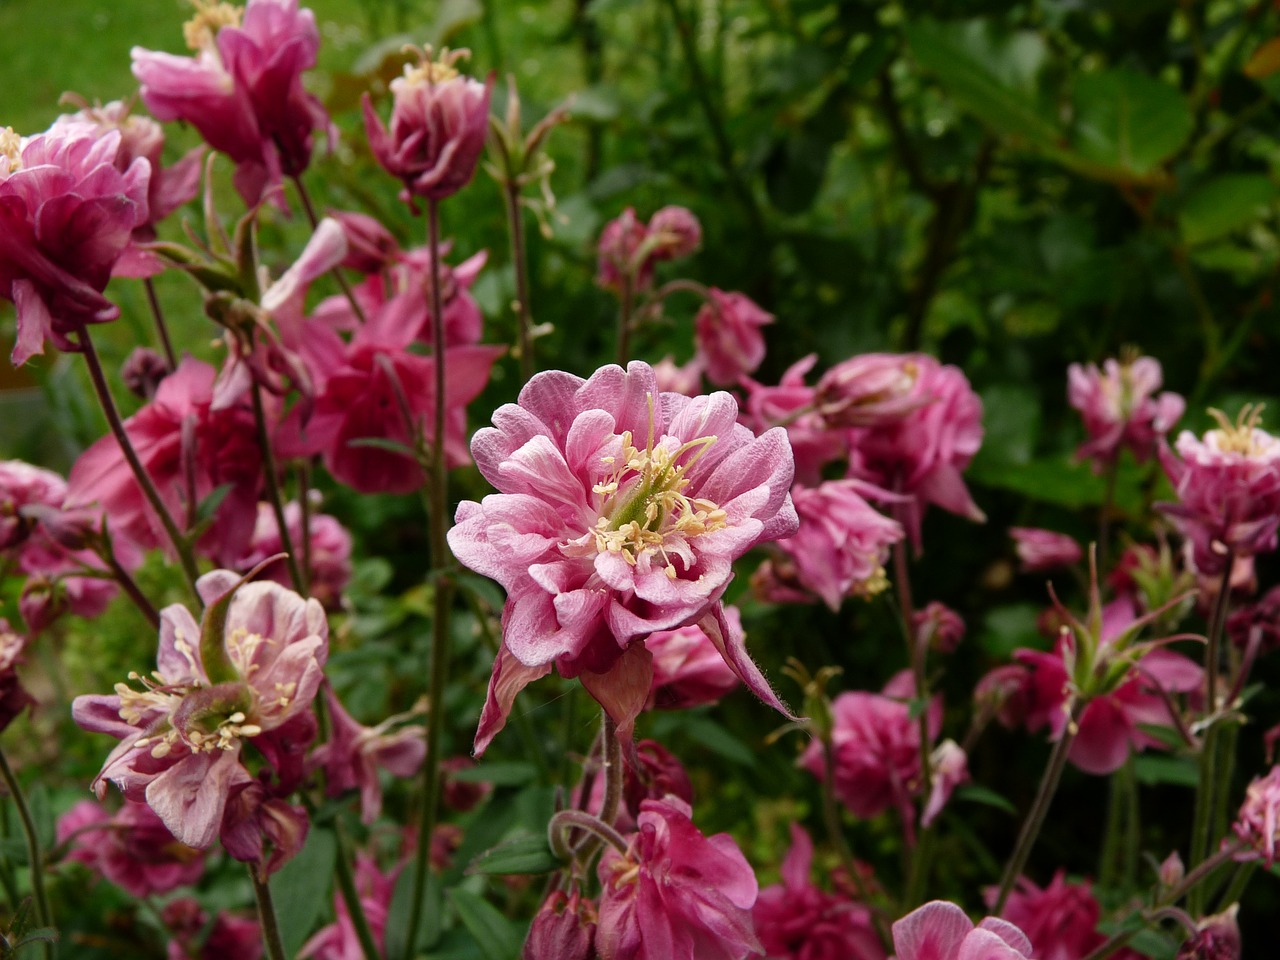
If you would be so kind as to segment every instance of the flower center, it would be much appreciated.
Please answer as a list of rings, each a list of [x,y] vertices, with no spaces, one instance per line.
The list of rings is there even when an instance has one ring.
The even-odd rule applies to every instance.
[[[0,173],[12,174],[22,167],[21,153],[22,141],[21,136],[15,132],[12,127],[4,127],[0,132],[0,158],[7,162],[1,165]]]
[[[224,27],[240,27],[243,8],[228,3],[211,0],[191,0],[196,12],[192,18],[183,25],[184,40],[189,48],[195,52],[212,48],[217,32]]]
[[[451,52],[447,47],[441,49],[439,58],[433,61],[431,47],[427,44],[419,54],[420,62],[415,66],[406,64],[404,72],[404,82],[411,87],[424,85],[433,86],[447,82],[457,77],[459,72],[454,65],[458,60],[469,58],[470,52],[464,49]]]
[[[1219,425],[1219,429],[1210,432],[1215,438],[1218,449],[1228,453],[1238,453],[1246,457],[1261,455],[1272,444],[1266,441],[1274,440],[1259,428],[1264,404],[1251,405],[1247,404],[1242,407],[1234,425],[1221,410],[1210,408],[1209,412]]]

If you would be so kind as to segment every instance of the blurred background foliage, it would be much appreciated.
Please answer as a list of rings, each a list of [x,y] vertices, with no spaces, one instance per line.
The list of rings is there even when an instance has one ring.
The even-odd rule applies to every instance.
[[[1068,362],[1100,361],[1132,343],[1164,364],[1165,386],[1189,397],[1187,427],[1204,427],[1206,407],[1272,400],[1267,425],[1276,429],[1280,170],[1280,10],[1269,0],[912,0],[439,0],[314,0],[324,42],[314,84],[344,133],[307,176],[320,205],[373,211],[408,240],[422,234],[368,154],[357,109],[361,92],[381,93],[403,63],[402,43],[427,41],[471,48],[473,74],[496,74],[495,112],[502,113],[508,76],[517,79],[526,126],[570,98],[571,121],[552,135],[550,236],[529,223],[533,318],[553,327],[538,343],[539,360],[584,375],[611,357],[616,303],[594,284],[594,240],[604,223],[632,205],[643,219],[664,204],[686,205],[703,221],[704,246],[680,271],[710,285],[743,291],[777,316],[760,381],[774,384],[788,365],[814,351],[826,365],[861,351],[923,349],[962,367],[986,402],[986,441],[968,476],[990,523],[981,528],[932,511],[915,577],[917,601],[942,600],[966,615],[973,656],[950,665],[942,682],[958,737],[974,679],[1016,647],[1040,644],[1034,622],[1046,599],[1040,579],[1016,576],[1005,528],[1020,522],[1092,538],[1105,483],[1070,458],[1081,431],[1064,395]],[[0,121],[28,134],[51,123],[64,89],[104,100],[131,96],[130,46],[181,52],[181,1],[0,0]],[[412,498],[357,497],[332,489],[327,509],[355,527],[365,558],[334,656],[334,682],[364,719],[378,718],[417,694],[399,660],[425,643],[421,524]],[[706,832],[732,828],[757,863],[777,863],[788,818],[817,809],[815,784],[789,765],[790,739],[760,753],[773,719],[742,695],[709,713],[648,721],[716,799],[699,812]],[[793,701],[779,668],[786,656],[845,667],[844,687],[876,689],[906,662],[888,596],[868,605],[851,600],[838,616],[816,608],[776,610],[740,597],[756,654]],[[972,756],[975,779],[995,792],[949,815],[937,889],[960,890],[991,882],[1018,820],[1000,804],[1027,809],[1045,745],[995,731]],[[76,367],[62,358],[19,378],[3,370],[3,452],[63,467],[102,430]],[[488,248],[490,263],[474,290],[487,314],[490,341],[514,340],[513,281],[499,190],[486,175],[442,209],[455,260]],[[575,751],[587,750],[595,717],[585,697],[546,684],[491,753],[497,759],[558,758],[564,729]],[[1031,873],[1044,883],[1053,864],[1093,876],[1097,833],[1102,782],[1070,770]],[[455,751],[468,745],[490,659],[478,628],[502,602],[478,589],[471,614],[459,619],[459,657],[476,661],[450,694]],[[115,677],[149,654],[135,627],[66,627],[68,671]],[[1161,858],[1190,819],[1189,767],[1139,760],[1135,776],[1169,819],[1149,826]],[[693,302],[676,301],[636,342],[637,357],[689,359]],[[177,276],[160,285],[176,338],[216,360],[193,289]],[[1163,482],[1151,467],[1123,461],[1116,494],[1119,520],[1146,521]],[[512,816],[535,821],[551,778],[530,764],[507,773]],[[141,292],[126,282],[112,288],[127,312],[107,350],[119,363],[147,328]],[[305,224],[268,214],[263,239],[277,270],[306,242]],[[898,866],[879,857],[895,827],[887,821],[858,825],[854,848],[890,875]],[[514,392],[510,359],[471,413],[475,424]],[[1262,767],[1260,739],[1253,727],[1242,736],[1240,782]],[[238,215],[226,165],[219,167],[223,215]],[[487,492],[473,471],[454,487],[458,499]],[[1254,706],[1274,722],[1277,697],[1261,692]],[[195,136],[170,130],[173,157]],[[1262,563],[1263,588],[1275,581],[1274,568]],[[37,718],[46,734],[65,720]]]

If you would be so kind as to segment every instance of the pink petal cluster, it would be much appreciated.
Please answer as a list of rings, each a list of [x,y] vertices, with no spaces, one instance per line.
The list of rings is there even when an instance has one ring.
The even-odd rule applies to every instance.
[[[808,487],[816,487],[822,482],[823,466],[848,456],[847,431],[832,431],[816,408],[817,398],[816,388],[805,385],[804,378],[817,363],[817,354],[810,354],[787,369],[777,386],[766,386],[746,377],[741,378],[740,384],[747,394],[742,416],[745,424],[758,433],[779,425],[784,426],[791,444],[796,464],[796,482]]]
[[[261,960],[264,951],[262,931],[257,920],[240,917],[220,910],[211,922],[206,912],[194,898],[177,898],[166,904],[162,912],[163,923],[172,935],[166,954],[167,960]]]
[[[1220,913],[1204,918],[1197,923],[1195,932],[1181,945],[1174,960],[1242,960],[1242,940],[1237,918],[1239,904],[1235,903]]]
[[[1073,363],[1068,367],[1068,398],[1071,405],[1081,413],[1088,439],[1077,451],[1077,459],[1093,461],[1095,469],[1100,471],[1105,464],[1114,462],[1122,448],[1128,448],[1139,462],[1144,462],[1152,456],[1160,442],[1183,414],[1186,405],[1182,397],[1170,392],[1156,394],[1162,384],[1161,364],[1152,357],[1138,357],[1121,360],[1107,359],[1101,371],[1092,363],[1085,366]]]
[[[1234,426],[1219,414],[1220,428],[1208,431],[1200,438],[1184,430],[1176,441],[1177,456],[1162,452],[1162,462],[1177,495],[1177,502],[1159,505],[1192,545],[1192,556],[1197,572],[1210,577],[1225,570],[1229,554],[1239,559],[1274,550],[1277,544],[1277,527],[1280,523],[1280,440],[1257,426],[1258,411],[1245,408]]]
[[[700,222],[692,212],[683,207],[669,206],[657,210],[646,224],[638,219],[633,208],[627,207],[621,215],[608,223],[602,231],[597,244],[598,261],[597,284],[620,295],[625,286],[632,291],[647,289],[652,283],[654,267],[657,262],[682,258],[691,254],[700,246],[702,234]]]
[[[782,707],[744,648],[741,632],[726,621],[720,600],[732,576],[732,562],[750,547],[794,533],[797,521],[789,494],[793,465],[784,432],[776,429],[758,437],[736,422],[738,405],[726,392],[695,398],[658,392],[652,368],[635,361],[626,369],[606,365],[587,380],[557,371],[539,373],[522,389],[518,404],[502,406],[493,416],[495,426],[477,431],[471,446],[479,470],[500,493],[460,505],[448,543],[462,564],[501,583],[508,593],[503,615],[503,638],[475,746],[480,751],[501,727],[518,690],[556,667],[562,676],[579,678],[627,732],[648,696],[652,680],[652,655],[643,641],[654,632],[700,623],[733,671],[766,702]]]
[[[596,960],[594,941],[597,922],[594,902],[583,899],[575,884],[568,895],[562,890],[552,891],[535,916],[521,954],[522,960]]]
[[[752,912],[756,931],[767,957],[779,960],[886,960],[886,952],[873,925],[869,909],[839,894],[827,893],[812,882],[810,876],[814,846],[807,832],[797,824],[791,824],[792,846],[781,866],[782,883],[761,889]]]
[[[915,358],[910,355],[884,354],[875,353],[856,356],[836,364],[823,374],[816,387],[815,405],[825,422],[832,428],[872,427],[893,423],[929,402],[914,389],[920,371]]]
[[[133,47],[133,73],[141,85],[141,98],[153,115],[162,121],[183,121],[194,126],[209,145],[227,156],[237,164],[235,183],[246,203],[256,204],[285,177],[298,177],[310,163],[314,131],[327,130],[332,138],[331,124],[321,102],[303,88],[302,73],[315,66],[320,36],[314,14],[293,0],[250,0],[242,12],[226,3],[201,2],[183,33],[195,56],[187,57]]]
[[[1044,572],[1077,564],[1084,556],[1078,543],[1070,536],[1046,529],[1023,527],[1011,527],[1008,532],[1015,542],[1015,549],[1020,561],[1022,571],[1026,573]]]
[[[708,380],[719,387],[736,385],[742,376],[755,372],[764,358],[766,350],[762,327],[772,323],[775,318],[742,293],[723,291],[711,286],[708,299],[699,310],[694,321],[697,357]]]
[[[701,626],[694,624],[672,630],[655,632],[644,641],[652,656],[653,678],[646,709],[682,709],[716,702],[737,687],[740,681]],[[736,607],[725,606],[725,616],[735,632],[741,629],[740,614]]]
[[[1263,859],[1268,869],[1272,867],[1280,853],[1280,772],[1279,767],[1273,767],[1265,776],[1253,778],[1247,789],[1245,800],[1240,808],[1232,828],[1238,838],[1253,849],[1237,859]]]
[[[873,596],[888,586],[884,565],[887,561],[890,547],[904,537],[902,525],[878,512],[863,496],[895,497],[858,480],[826,481],[815,488],[793,487],[792,498],[801,524],[795,536],[779,542],[778,547],[792,559],[798,582],[821,598],[835,612],[847,596]]]
[[[114,166],[122,135],[116,130],[103,135],[90,123],[56,125],[44,134],[20,139],[8,128],[0,129],[0,296],[16,304],[17,334],[11,362],[17,367],[43,351],[46,339],[62,350],[78,351],[86,324],[108,322],[119,317],[119,308],[102,294],[118,260],[129,245],[135,229],[147,223],[150,164],[139,156],[122,172]]]
[[[912,624],[915,634],[915,641],[920,648],[936,650],[943,653],[953,653],[965,635],[966,627],[964,621],[956,611],[937,601],[930,601],[921,609],[914,612],[912,618]]]
[[[337,607],[342,593],[351,578],[352,536],[336,518],[326,514],[312,512],[308,518],[309,544],[304,550],[301,507],[295,500],[284,505],[284,517],[291,544],[301,557],[309,558],[308,585],[310,596],[320,601],[327,610]],[[283,543],[273,507],[269,503],[259,502],[253,533],[245,553],[229,566],[233,569],[247,573],[283,552]],[[261,568],[256,576],[260,579],[269,579],[286,586],[292,584],[286,561],[280,558]]]
[[[27,642],[27,638],[13,630],[6,619],[0,617],[0,731],[4,730],[22,711],[35,704],[34,698],[28,693],[17,675],[16,668],[21,661]]]
[[[892,924],[892,931],[896,960],[1028,960],[1033,954],[1032,945],[1025,934],[1010,922],[989,916],[975,926],[960,907],[947,901],[931,901]]]
[[[57,820],[57,836],[59,844],[69,844],[68,858],[80,862],[136,897],[146,897],[197,883],[204,871],[204,853],[178,842],[147,804],[127,801],[118,813],[112,815],[103,810],[100,804],[84,799]]]
[[[404,198],[423,197],[437,201],[453,194],[470,182],[487,138],[492,77],[485,84],[459,74],[453,65],[467,51],[443,52],[439,60],[423,59],[419,65],[406,65],[404,74],[389,85],[394,99],[389,129],[383,124],[366,93],[363,102],[366,133],[375,157],[385,169],[405,183]]]
[[[1070,883],[1065,880],[1064,871],[1058,870],[1048,886],[1042,889],[1025,877],[1020,878],[1007,900],[1002,917],[1021,929],[1031,942],[1036,960],[1080,960],[1107,939],[1097,928],[1101,913],[1101,906],[1093,895],[1088,882]],[[1138,960],[1142,955],[1123,949],[1111,955],[1125,960]],[[990,888],[986,892],[989,903],[994,899],[995,890]]]
[[[629,836],[626,853],[608,847],[596,867],[601,886],[596,948],[601,960],[739,960],[762,950],[753,929],[751,912],[759,891],[754,873],[734,841],[726,834],[705,838],[692,823],[690,806],[676,797],[642,802],[637,831]]]

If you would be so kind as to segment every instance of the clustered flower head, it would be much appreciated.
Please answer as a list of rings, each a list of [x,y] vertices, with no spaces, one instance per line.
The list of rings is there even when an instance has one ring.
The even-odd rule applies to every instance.
[[[1184,398],[1172,392],[1156,393],[1162,385],[1161,364],[1155,358],[1126,355],[1119,360],[1107,358],[1101,371],[1095,364],[1070,364],[1068,371],[1068,400],[1081,414],[1089,439],[1077,450],[1077,459],[1092,461],[1099,473],[1106,464],[1114,463],[1121,449],[1128,448],[1139,462],[1144,462],[1156,452],[1157,446],[1182,416],[1185,406]]]
[[[693,253],[701,244],[702,232],[700,223],[692,212],[683,207],[669,206],[657,210],[646,224],[636,216],[634,208],[629,207],[603,228],[597,244],[598,261],[597,284],[606,289],[620,294],[625,286],[633,292],[647,289],[652,284],[654,267],[658,262],[683,258]]]
[[[1093,894],[1088,882],[1075,883],[1066,881],[1064,871],[1058,870],[1048,886],[1041,888],[1025,877],[1020,878],[1007,900],[1002,917],[1022,930],[1030,941],[1038,960],[1080,960],[1107,939],[1097,928],[1101,913],[1101,906]],[[1124,960],[1137,960],[1141,956],[1126,948],[1111,954]],[[986,891],[989,904],[995,899],[996,891],[992,888]]]

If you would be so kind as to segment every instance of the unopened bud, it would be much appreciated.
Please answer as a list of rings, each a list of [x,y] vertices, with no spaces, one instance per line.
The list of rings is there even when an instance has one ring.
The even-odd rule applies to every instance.
[[[144,347],[137,347],[131,353],[121,368],[121,378],[130,391],[141,398],[149,400],[153,398],[162,380],[172,372],[167,361],[155,351]]]
[[[1162,889],[1171,889],[1177,886],[1183,880],[1185,873],[1185,868],[1179,853],[1175,850],[1159,867],[1159,882]]]
[[[569,895],[557,890],[549,896],[534,919],[522,953],[522,960],[594,960],[597,955],[593,944],[596,921],[596,912],[594,903],[580,900],[579,893],[575,890]]]

